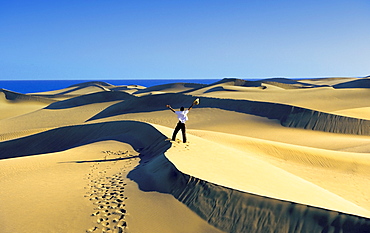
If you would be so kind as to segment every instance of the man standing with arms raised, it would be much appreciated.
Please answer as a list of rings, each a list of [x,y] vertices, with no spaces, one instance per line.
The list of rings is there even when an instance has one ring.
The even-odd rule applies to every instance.
[[[186,137],[186,128],[185,123],[188,119],[188,117],[187,115],[194,105],[198,105],[199,104],[199,100],[198,97],[186,111],[184,107],[180,107],[180,111],[175,111],[170,105],[166,105],[166,107],[170,109],[172,111],[177,115],[179,121],[176,126],[175,128],[172,136],[172,140],[174,141],[176,140],[176,136],[179,130],[181,129],[182,133],[183,141],[185,144],[187,140]]]

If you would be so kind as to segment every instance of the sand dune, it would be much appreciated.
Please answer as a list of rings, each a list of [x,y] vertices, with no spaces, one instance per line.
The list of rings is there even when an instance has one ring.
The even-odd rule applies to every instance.
[[[365,79],[360,79],[352,80],[347,82],[343,82],[332,86],[335,88],[370,88],[370,79],[368,78],[363,78]]]
[[[37,97],[31,95],[27,95],[10,91],[9,90],[1,89],[0,91],[6,100],[11,101],[17,102],[18,101],[22,101],[39,102],[49,104],[55,101],[52,100],[47,98]]]
[[[328,132],[366,135],[370,135],[370,121],[362,119],[336,115],[293,106],[289,105],[255,101],[243,100],[221,99],[201,97],[202,107],[216,108],[245,113],[278,120],[283,126],[323,131]],[[193,96],[181,94],[158,94],[153,96],[146,96],[129,99],[111,106],[92,118],[91,120],[127,113],[148,112],[166,109],[163,105],[166,101],[173,106],[180,107],[192,102]]]
[[[123,92],[102,91],[104,92],[98,92],[84,95],[57,102],[49,105],[46,109],[56,109],[71,108],[89,104],[100,103],[104,102],[117,101],[121,101],[130,98],[131,96],[130,94]]]
[[[110,91],[110,88],[114,88],[116,87],[112,85],[104,82],[100,82],[96,81],[97,82],[87,82],[74,85],[72,85],[63,89],[58,90],[50,91],[35,93],[30,93],[29,95],[35,96],[46,97],[58,100],[64,100],[70,98],[79,96],[98,92],[103,91]]]
[[[36,97],[22,94],[2,89],[1,88],[0,93],[0,100],[1,108],[2,112],[1,113],[0,119],[4,119],[16,116],[25,114],[42,108],[54,102],[54,100],[48,98],[40,97]]]
[[[5,90],[0,91],[0,104],[4,114],[0,121],[0,211],[1,232],[237,232],[370,232],[370,201],[368,197],[370,172],[370,122],[367,116],[369,89],[367,78],[331,78],[299,80],[276,78],[254,81],[227,79],[208,85],[182,83],[161,85],[148,88],[137,86],[116,86],[102,82],[87,82],[54,91],[24,95]],[[164,106],[169,104],[176,108],[189,106],[197,96],[201,104],[190,111],[187,126],[189,143],[168,140],[177,121],[175,115]]]
[[[314,81],[308,80],[301,80],[300,82],[305,82],[313,86],[310,88],[284,88],[280,85],[273,85],[267,81],[260,81],[262,88],[257,86],[252,88],[240,85],[235,86],[233,83],[237,81],[227,80],[228,82],[222,84],[210,85],[205,88],[196,90],[187,93],[193,95],[198,96],[229,99],[239,99],[275,103],[279,103],[329,113],[334,113],[341,110],[359,108],[369,106],[363,98],[369,98],[370,93],[367,88],[345,88],[335,89],[333,86],[340,83],[344,83],[349,81],[360,80],[358,79],[332,79],[323,79],[323,82],[321,78]],[[227,91],[210,91],[216,88],[221,88]],[[281,85],[292,85],[285,82]],[[229,90],[238,90],[236,91],[228,91]]]
[[[145,89],[145,87],[138,85],[125,85],[123,86],[116,86],[112,88],[109,89],[112,91],[121,91],[131,94],[143,89]]]
[[[302,82],[319,85],[323,85],[332,86],[337,84],[344,83],[351,81],[358,80],[358,78],[346,77],[335,77],[331,78],[321,78],[307,79],[299,80]]]
[[[182,83],[174,83],[170,84],[167,84],[159,85],[143,89],[138,91],[133,94],[138,95],[149,94],[169,93],[179,93],[188,91],[201,88],[207,85],[202,84]]]

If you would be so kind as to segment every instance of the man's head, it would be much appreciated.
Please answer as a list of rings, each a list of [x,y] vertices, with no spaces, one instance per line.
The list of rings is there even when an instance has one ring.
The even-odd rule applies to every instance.
[[[182,107],[181,106],[180,111],[184,111],[184,107]]]

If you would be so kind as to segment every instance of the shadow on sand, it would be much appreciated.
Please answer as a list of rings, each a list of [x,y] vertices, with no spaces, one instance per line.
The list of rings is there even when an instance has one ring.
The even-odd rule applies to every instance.
[[[120,158],[108,159],[95,160],[79,161],[73,161],[59,162],[62,163],[95,163],[99,162],[97,163],[111,162],[120,161],[129,160],[135,158],[140,158],[140,156],[131,156],[129,157]]]
[[[101,141],[112,140],[118,141],[130,144],[133,148],[142,155],[146,155],[148,152],[153,153],[157,151],[165,151],[171,147],[171,143],[165,140],[168,138],[162,134],[152,126],[145,123],[133,121],[112,121],[112,122],[89,124],[63,127],[47,131],[33,135],[3,142],[0,143],[0,159],[11,158],[33,155],[57,152],[92,143]],[[150,141],[150,146],[145,143]]]
[[[319,233],[329,232],[358,233],[370,232],[370,219],[353,215],[292,202],[270,198],[236,190],[211,183],[180,172],[166,157],[163,153],[150,158],[142,157],[139,165],[127,175],[128,177],[137,183],[140,189],[144,191],[153,191],[171,194],[178,200],[187,206],[210,224],[221,230],[228,232],[250,232],[257,233],[272,232],[277,233],[296,232]]]
[[[282,126],[336,133],[340,133],[362,135],[370,135],[370,120],[348,117],[327,113],[290,105],[275,103],[256,101],[244,100],[222,99],[203,97],[199,97],[201,103],[200,108],[216,108],[264,117],[271,119],[278,120]],[[130,98],[126,100],[110,106],[86,121],[95,120],[115,116],[122,114],[159,111],[167,109],[164,103],[169,104],[175,108],[183,106],[187,106],[194,101],[195,97],[188,95],[173,93],[165,94],[149,95],[140,97]]]

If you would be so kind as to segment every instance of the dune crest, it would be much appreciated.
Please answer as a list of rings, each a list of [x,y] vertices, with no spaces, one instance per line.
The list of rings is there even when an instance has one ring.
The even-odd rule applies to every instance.
[[[283,126],[323,131],[327,132],[366,135],[370,135],[370,121],[368,120],[342,116],[289,105],[255,101],[243,100],[221,99],[206,97],[201,97],[202,106],[209,108],[216,108],[244,113],[279,120]],[[190,95],[172,93],[170,94],[159,94],[139,97],[135,97],[111,106],[89,120],[94,120],[109,117],[120,114],[156,111],[165,109],[163,103],[167,102],[176,107],[185,105],[195,98]]]
[[[0,91],[3,95],[6,100],[11,101],[17,102],[22,101],[30,101],[44,103],[49,104],[55,102],[52,100],[47,98],[34,96],[30,95],[23,94],[11,91],[4,89],[0,89]]]

